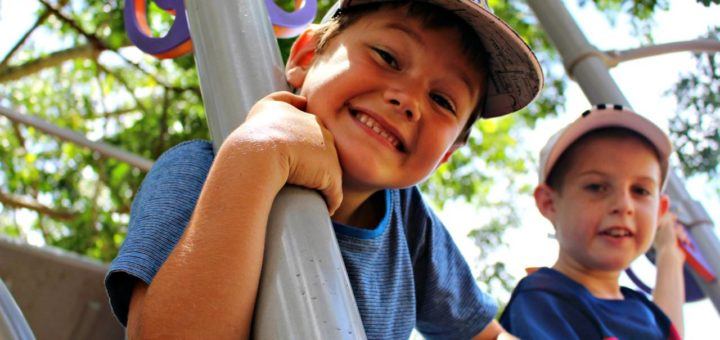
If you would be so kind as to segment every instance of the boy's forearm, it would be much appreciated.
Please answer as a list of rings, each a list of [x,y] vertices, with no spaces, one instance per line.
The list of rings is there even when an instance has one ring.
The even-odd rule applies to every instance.
[[[137,328],[142,338],[173,338],[179,336],[193,338],[247,338],[249,334],[262,263],[267,220],[274,197],[285,182],[283,168],[272,163],[272,157],[258,149],[244,153],[236,148],[230,154],[225,146],[221,149],[204,186],[191,221],[180,241],[158,272],[144,297]]]
[[[683,328],[683,316],[682,309],[685,299],[685,291],[683,273],[683,265],[684,261],[679,249],[665,248],[667,249],[658,249],[656,255],[656,262],[657,272],[656,285],[653,294],[654,301],[669,318],[679,333],[684,335]],[[678,247],[673,244],[673,247]]]

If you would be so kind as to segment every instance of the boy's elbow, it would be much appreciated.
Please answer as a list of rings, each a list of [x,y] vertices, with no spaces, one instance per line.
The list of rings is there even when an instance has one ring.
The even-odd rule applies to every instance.
[[[147,302],[146,295],[149,287],[146,283],[139,281],[134,287],[129,306],[126,333],[127,339],[151,339],[174,338],[181,334],[172,334],[174,329],[170,329],[170,323],[162,322],[162,319],[169,316],[160,313],[146,312]],[[184,329],[176,329],[174,331],[182,333]],[[163,310],[171,310],[168,308],[163,308]]]
[[[134,288],[129,307],[126,333],[127,339],[164,339],[187,338],[206,338],[249,339],[252,314],[245,321],[239,316],[213,308],[213,313],[207,313],[207,308],[203,309],[206,313],[201,312],[187,308],[180,308],[159,304],[147,295],[149,286],[143,282],[138,282]]]
[[[144,303],[144,299],[148,288],[147,284],[141,281],[138,281],[133,289],[128,310],[126,335],[128,339],[142,339],[142,322],[141,318],[142,314],[142,307]]]

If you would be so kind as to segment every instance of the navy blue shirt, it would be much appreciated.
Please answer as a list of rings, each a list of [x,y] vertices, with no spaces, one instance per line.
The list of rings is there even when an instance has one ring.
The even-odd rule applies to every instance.
[[[523,339],[639,339],[679,339],[668,317],[652,302],[643,295],[628,288],[620,287],[624,300],[611,300],[596,298],[583,286],[558,271],[548,268],[543,268],[523,279],[513,291],[511,298],[499,321],[507,331]]]
[[[414,326],[428,338],[467,339],[477,334],[491,321],[497,310],[494,300],[479,290],[467,264],[441,222],[425,203],[416,187],[405,189],[384,191],[385,207],[383,220],[374,229],[363,229],[334,222],[333,225],[367,337],[371,339],[408,338]],[[139,279],[149,284],[181,236],[189,220],[214,157],[211,144],[203,141],[193,141],[176,146],[161,156],[146,177],[133,203],[127,237],[117,257],[111,264],[105,283],[115,315],[124,325],[127,320],[128,306],[134,283]]]

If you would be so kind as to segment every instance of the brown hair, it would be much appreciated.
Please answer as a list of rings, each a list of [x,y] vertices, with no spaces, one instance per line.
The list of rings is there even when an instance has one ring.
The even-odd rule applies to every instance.
[[[318,31],[320,38],[315,53],[322,53],[330,40],[357,21],[360,17],[382,9],[406,7],[406,16],[414,18],[418,18],[426,28],[437,29],[451,28],[459,31],[462,51],[472,65],[475,65],[481,78],[481,88],[483,91],[455,143],[465,143],[468,139],[474,122],[480,117],[485,104],[488,63],[489,56],[474,29],[452,12],[432,4],[419,1],[386,1],[388,2],[372,3],[355,6],[339,11],[333,19],[319,27]]]
[[[647,148],[652,151],[659,163],[662,164],[661,159],[661,155],[657,149],[647,138],[633,130],[621,127],[606,127],[590,131],[575,141],[562,153],[549,173],[546,180],[546,184],[558,192],[562,191],[564,180],[577,158],[581,156],[577,151],[580,146],[596,139],[607,138],[632,138],[641,142]],[[661,166],[661,178],[665,177],[665,169]]]

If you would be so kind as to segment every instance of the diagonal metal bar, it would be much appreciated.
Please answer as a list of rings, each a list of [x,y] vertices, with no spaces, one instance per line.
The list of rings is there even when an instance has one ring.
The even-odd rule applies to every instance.
[[[74,131],[58,127],[39,118],[19,113],[8,108],[0,107],[0,114],[15,122],[30,126],[63,140],[71,142],[88,148],[101,154],[102,155],[120,160],[134,166],[143,171],[149,171],[154,162],[151,160],[131,153],[109,144],[91,140],[84,136]]]

